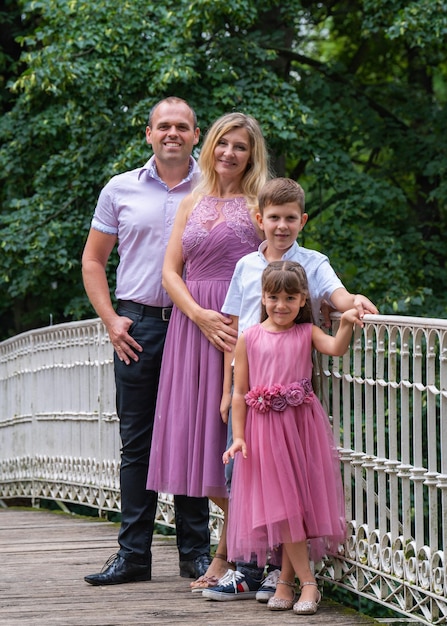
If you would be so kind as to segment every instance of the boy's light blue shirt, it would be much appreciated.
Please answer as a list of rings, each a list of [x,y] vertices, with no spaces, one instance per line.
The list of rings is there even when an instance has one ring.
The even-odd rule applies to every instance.
[[[236,265],[222,309],[225,314],[237,316],[239,320],[238,333],[260,322],[261,304],[261,279],[262,273],[268,262],[264,255],[264,251],[267,246],[267,242],[263,241],[256,252],[251,253],[241,258]],[[306,271],[308,280],[314,320],[318,322],[322,300],[326,299],[330,303],[333,291],[344,286],[329,263],[329,259],[320,252],[302,247],[296,241],[291,248],[282,256],[282,260],[294,261],[300,263]]]

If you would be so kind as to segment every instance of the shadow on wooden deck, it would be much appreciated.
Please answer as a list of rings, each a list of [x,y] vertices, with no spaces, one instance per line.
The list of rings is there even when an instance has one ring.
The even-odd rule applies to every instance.
[[[117,526],[106,522],[36,510],[0,509],[0,625],[5,626],[134,626],[156,625],[183,626],[232,626],[232,624],[281,626],[294,625],[358,626],[377,624],[372,620],[324,598],[316,616],[297,616],[291,612],[271,612],[264,605],[252,600],[228,602],[214,602],[203,599],[199,594],[190,594],[189,581],[178,576],[177,551],[173,537],[154,537],[153,552],[153,581],[104,587],[94,587],[84,583],[83,576],[100,570],[107,558],[117,550]]]

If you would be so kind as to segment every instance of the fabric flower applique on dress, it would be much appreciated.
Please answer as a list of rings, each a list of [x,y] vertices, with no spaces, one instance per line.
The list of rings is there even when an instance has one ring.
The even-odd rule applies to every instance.
[[[269,410],[280,412],[284,411],[289,406],[298,406],[303,403],[308,404],[313,401],[314,395],[310,379],[306,378],[286,385],[275,384],[270,387],[258,386],[251,389],[245,396],[246,404],[261,413],[265,413]]]
[[[267,387],[261,386],[257,386],[250,390],[245,396],[245,400],[247,405],[262,413],[266,412],[270,409],[271,405],[271,401],[270,394]]]

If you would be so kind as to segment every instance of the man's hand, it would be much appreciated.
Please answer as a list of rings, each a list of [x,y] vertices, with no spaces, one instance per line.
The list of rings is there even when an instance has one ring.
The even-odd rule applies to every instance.
[[[125,316],[116,315],[111,323],[107,327],[108,333],[112,344],[119,359],[129,366],[131,360],[137,362],[139,358],[135,351],[142,352],[143,348],[128,334],[128,330],[134,321]]]

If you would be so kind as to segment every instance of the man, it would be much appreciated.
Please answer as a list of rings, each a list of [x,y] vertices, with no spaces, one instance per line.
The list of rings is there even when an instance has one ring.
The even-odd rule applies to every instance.
[[[102,572],[84,577],[87,582],[94,585],[117,584],[151,579],[151,547],[158,493],[146,490],[147,472],[162,352],[172,304],[162,285],[161,277],[164,254],[179,203],[191,189],[193,181],[198,174],[198,168],[190,152],[198,142],[200,132],[194,111],[183,99],[169,97],[157,103],[150,112],[146,135],[147,142],[155,153],[143,167],[113,177],[101,191],[82,258],[82,266],[84,285],[91,304],[106,326],[114,351],[117,414],[120,420],[120,434],[122,443],[120,479],[122,520],[118,538],[120,549],[106,564]],[[204,574],[210,562],[208,499],[175,496],[176,524],[181,576],[196,578]],[[116,242],[120,259],[116,275],[117,311],[112,306],[106,272],[107,262]]]

